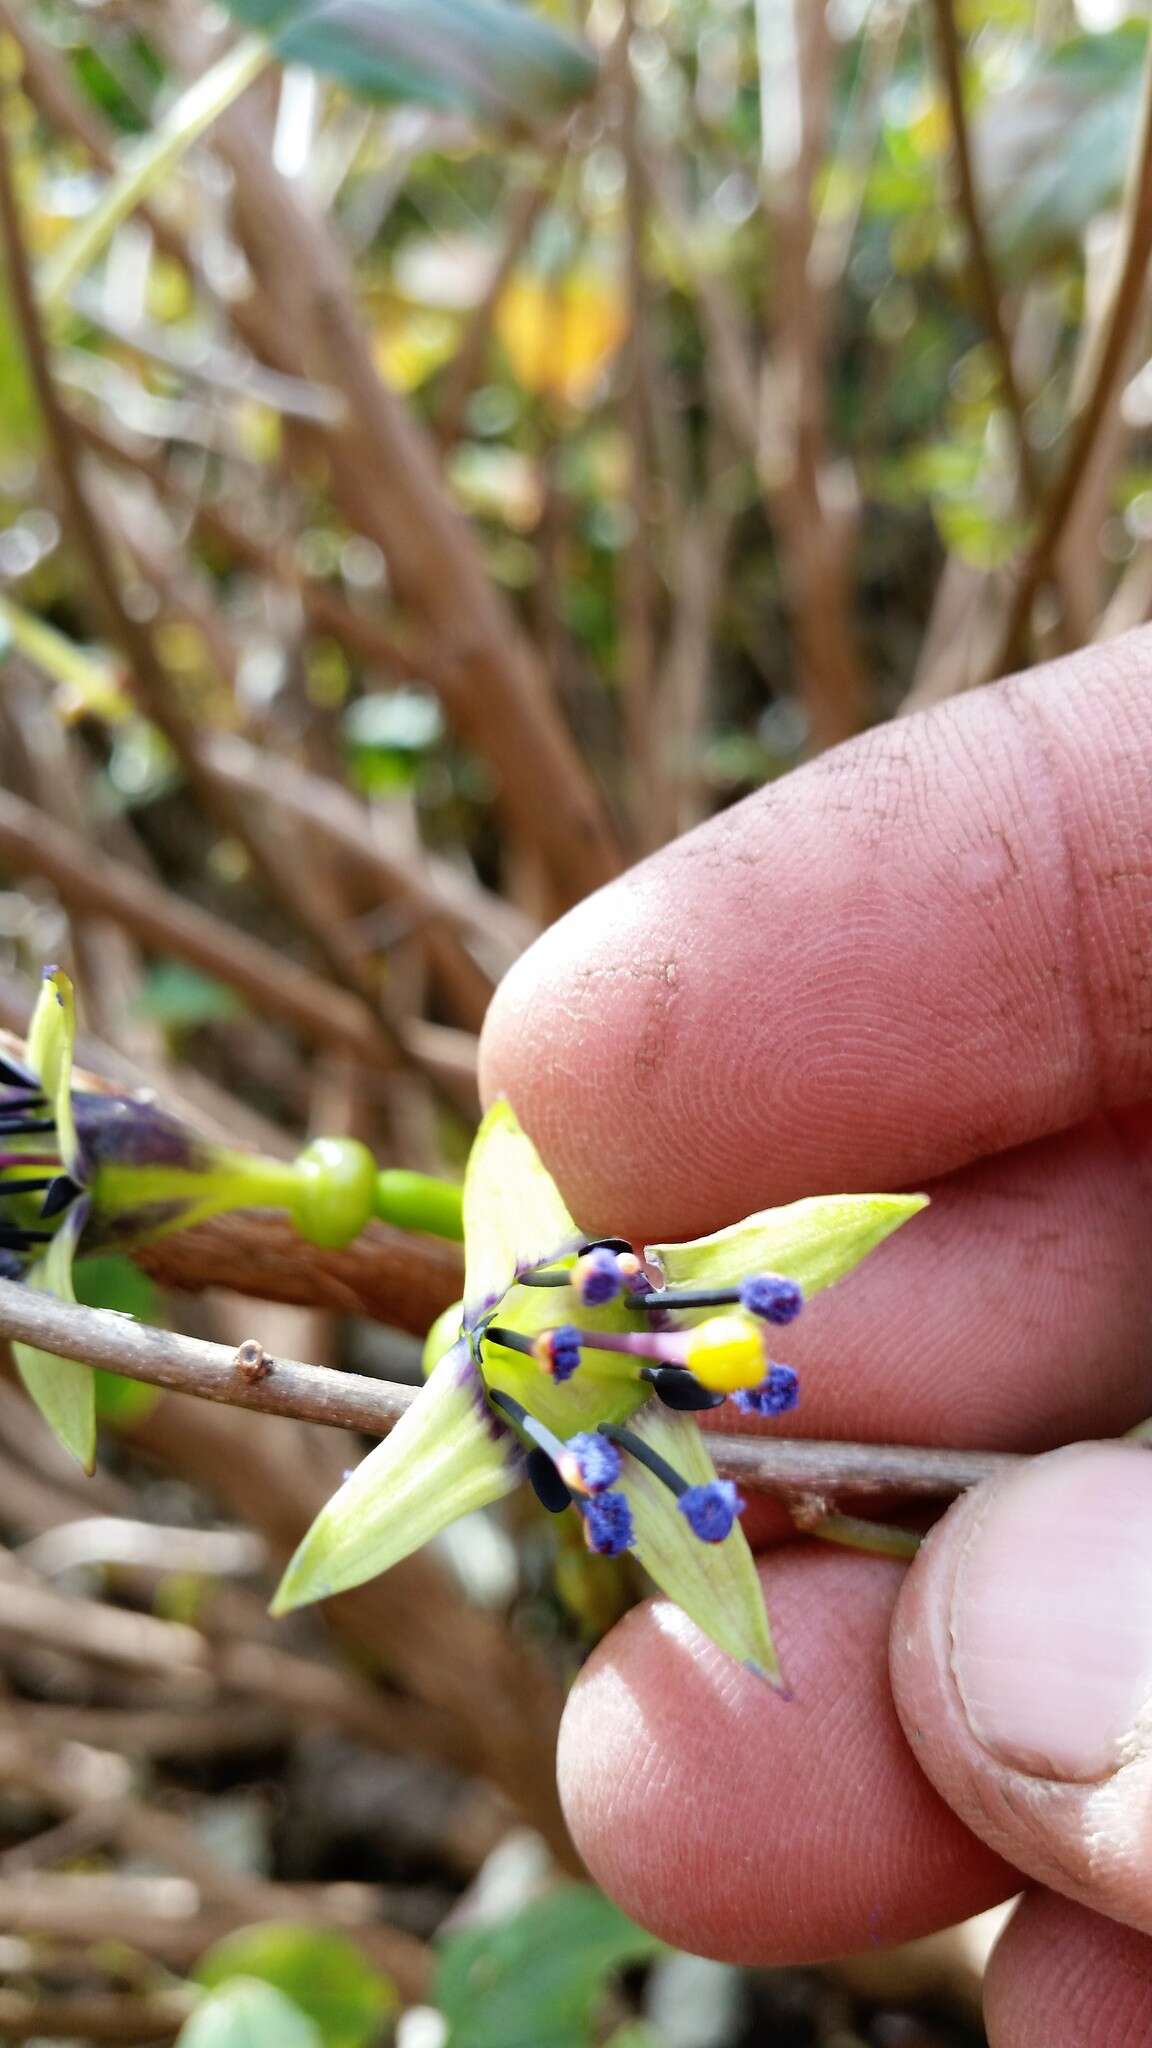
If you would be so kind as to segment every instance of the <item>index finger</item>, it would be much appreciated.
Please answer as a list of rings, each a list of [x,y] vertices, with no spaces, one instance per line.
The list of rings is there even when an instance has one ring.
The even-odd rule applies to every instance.
[[[1147,629],[869,734],[808,765],[689,834],[577,907],[528,952],[499,990],[484,1036],[482,1072],[487,1093],[507,1090],[579,1217],[649,1239],[707,1230],[760,1206],[816,1192],[906,1186],[1148,1095],[1152,1088],[1152,638]]]

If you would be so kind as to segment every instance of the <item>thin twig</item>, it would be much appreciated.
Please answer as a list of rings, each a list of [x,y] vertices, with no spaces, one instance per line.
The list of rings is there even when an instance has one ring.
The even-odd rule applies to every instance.
[[[171,2039],[194,2008],[195,1997],[181,1989],[141,1994],[99,1991],[32,1993],[0,1987],[0,2035],[7,2042],[54,2040],[82,2040],[87,2043],[153,2044]]]
[[[762,160],[766,207],[772,234],[772,261],[766,277],[771,297],[771,352],[763,374],[759,458],[760,479],[779,538],[787,599],[795,642],[798,690],[807,712],[810,747],[817,751],[852,735],[867,721],[868,686],[855,643],[852,621],[852,569],[857,497],[852,469],[829,449],[827,381],[829,299],[811,261],[816,225],[815,188],[824,149],[831,100],[833,48],[826,10],[805,0],[757,0],[756,19],[761,72]]]
[[[539,219],[550,200],[555,164],[550,162],[543,175],[516,192],[509,202],[503,244],[478,302],[472,310],[459,346],[444,374],[442,394],[435,424],[437,442],[447,451],[460,439],[466,407],[483,371],[485,356],[500,303]]]
[[[390,1052],[360,1002],[267,945],[169,891],[125,864],[101,853],[86,840],[11,792],[0,789],[0,860],[14,871],[39,875],[50,882],[66,906],[113,919],[158,952],[180,958],[235,989],[261,1014],[280,1018],[312,1042],[343,1047],[370,1069],[390,1064]],[[459,1107],[470,1113],[475,1104],[475,1039],[457,1030],[414,1020],[405,1027],[405,1038]]]
[[[397,594],[422,623],[439,656],[432,680],[461,739],[489,762],[497,780],[496,799],[512,830],[544,857],[560,899],[568,902],[617,873],[621,855],[602,797],[568,730],[523,633],[483,566],[474,536],[446,493],[429,436],[376,370],[342,256],[321,220],[310,214],[271,166],[261,136],[229,115],[219,124],[213,143],[233,169],[239,234],[262,291],[262,309],[249,300],[242,311],[263,358],[290,372],[312,374],[344,393],[345,423],[325,430],[301,428],[300,443],[321,450],[328,460],[333,496],[352,526],[377,541],[388,561]]]
[[[199,1888],[186,1878],[108,1874],[38,1873],[0,1882],[0,1929],[34,1938],[87,1944],[124,1941],[180,1970],[191,1966],[208,1947],[254,1916],[240,1905],[202,1899]],[[375,1964],[397,1978],[408,1998],[417,1998],[427,1985],[428,1951],[415,1938],[388,1927],[378,1916],[388,1896],[375,1886],[349,1884],[318,1886],[280,1884],[262,1887],[278,1920],[328,1923],[345,1931]],[[260,1918],[272,1917],[266,1907]]]
[[[303,1243],[287,1218],[266,1212],[233,1212],[135,1248],[135,1261],[162,1286],[193,1294],[221,1288],[253,1299],[361,1316],[422,1337],[438,1314],[460,1296],[462,1272],[455,1246],[372,1223],[350,1246],[336,1252]]]
[[[139,1324],[110,1312],[77,1307],[9,1282],[0,1282],[0,1335],[142,1381],[236,1407],[350,1428],[375,1435],[386,1435],[416,1398],[417,1389],[288,1360],[276,1360],[271,1373],[256,1381],[246,1379],[231,1348]],[[778,1492],[874,1493],[896,1491],[941,1499],[957,1493],[1015,1462],[1008,1454],[716,1436],[713,1446],[718,1469],[725,1475]]]
[[[262,880],[308,938],[338,984],[346,988],[365,1009],[372,1029],[392,1058],[422,1068],[420,1056],[380,996],[360,954],[344,933],[313,905],[306,876],[274,850],[255,827],[250,808],[216,779],[202,757],[195,729],[177,705],[171,683],[156,655],[150,631],[125,606],[110,545],[87,492],[71,423],[58,392],[34,290],[13,175],[9,130],[14,94],[9,85],[0,96],[0,223],[14,320],[47,435],[67,521],[111,640],[127,661],[133,691],[147,715],[172,747],[195,794],[224,831],[239,840]],[[439,1077],[430,1072],[427,1077],[439,1088]]]
[[[1038,529],[1017,577],[1003,635],[992,666],[993,675],[1009,670],[1019,658],[1036,596],[1051,574],[1053,561],[1089,469],[1098,436],[1112,404],[1147,288],[1148,267],[1152,254],[1152,40],[1145,63],[1136,145],[1130,164],[1119,253],[1111,295],[1096,332],[1095,347],[1084,377],[1084,396],[1068,428],[1064,459],[1045,499]]]
[[[995,357],[1004,405],[1013,433],[1022,498],[1030,509],[1039,505],[1043,485],[1028,430],[1026,405],[1017,372],[1011,338],[1005,324],[1000,283],[993,260],[982,203],[977,186],[964,90],[962,58],[953,0],[932,0],[936,31],[936,50],[951,130],[951,160],[955,175],[957,210],[963,223],[972,285],[984,331]]]

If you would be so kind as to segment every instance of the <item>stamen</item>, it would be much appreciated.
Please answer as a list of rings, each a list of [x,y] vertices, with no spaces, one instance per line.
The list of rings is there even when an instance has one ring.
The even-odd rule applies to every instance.
[[[535,1340],[527,1337],[522,1334],[500,1326],[489,1325],[481,1333],[482,1340],[491,1341],[511,1350],[530,1357],[534,1355]],[[502,1400],[510,1398],[501,1395]]]
[[[635,1534],[631,1506],[623,1493],[605,1492],[580,1503],[584,1524],[584,1534],[588,1548],[596,1554],[612,1557],[620,1555],[632,1546]]]
[[[564,1287],[570,1285],[571,1275],[568,1269],[538,1268],[517,1275],[515,1284],[524,1286],[545,1288],[550,1287]]]
[[[572,1495],[552,1459],[544,1449],[534,1445],[528,1452],[526,1460],[527,1475],[539,1502],[550,1513],[557,1514],[562,1512],[572,1503]]]
[[[48,1190],[41,1209],[42,1218],[47,1219],[62,1213],[82,1191],[77,1183],[68,1174],[59,1174],[49,1182],[42,1183]]]
[[[711,1543],[723,1542],[730,1533],[735,1521],[744,1511],[746,1504],[731,1481],[717,1480],[692,1485],[665,1459],[633,1431],[619,1425],[603,1424],[600,1433],[642,1463],[676,1498],[678,1507],[699,1540]]]
[[[25,1195],[44,1192],[55,1184],[56,1176],[38,1178],[6,1179],[0,1178],[0,1199],[18,1195]]]
[[[512,1396],[498,1389],[489,1389],[489,1400],[533,1443],[534,1449],[529,1455],[529,1476],[544,1505],[550,1508],[552,1499],[559,1501],[553,1512],[566,1505],[573,1494],[596,1497],[608,1491],[619,1476],[621,1464],[619,1452],[600,1432],[580,1432],[565,1442]],[[566,1497],[560,1502],[558,1490],[544,1479],[536,1452],[551,1462]],[[541,1477],[543,1491],[534,1474]]]
[[[2,1110],[0,1114],[0,1134],[18,1134],[53,1131],[56,1123],[52,1117],[40,1118],[31,1117],[20,1111]]]
[[[759,1275],[729,1286],[706,1289],[667,1289],[650,1290],[633,1298],[631,1305],[652,1311],[707,1308],[739,1305],[760,1319],[778,1325],[790,1323],[803,1308],[803,1292],[794,1281],[775,1275]]]
[[[577,1260],[572,1273],[573,1286],[583,1305],[589,1307],[605,1306],[614,1300],[624,1289],[632,1284],[640,1270],[640,1263],[632,1252],[619,1252],[607,1245],[597,1245],[586,1250]]]
[[[795,1281],[778,1275],[766,1274],[749,1278],[742,1283],[739,1296],[741,1305],[751,1314],[774,1325],[783,1326],[793,1321],[800,1313],[804,1304],[803,1291]]]
[[[560,1325],[553,1329],[544,1331],[534,1339],[501,1326],[489,1326],[482,1335],[488,1339],[520,1354],[531,1357],[560,1385],[573,1376],[580,1364],[581,1333],[569,1325]]]
[[[724,1393],[705,1388],[686,1368],[674,1366],[647,1366],[641,1369],[640,1377],[651,1384],[659,1400],[671,1410],[679,1412],[699,1412],[713,1409],[723,1404],[727,1397]]]
[[[737,1518],[744,1512],[746,1505],[732,1481],[717,1480],[688,1488],[677,1503],[696,1536],[702,1541],[714,1544],[723,1542],[730,1534]]]
[[[734,1404],[741,1412],[750,1415],[771,1416],[788,1412],[797,1406],[799,1399],[799,1379],[797,1373],[787,1365],[772,1363],[765,1377],[757,1386],[737,1391],[733,1396]]]
[[[26,1229],[0,1224],[0,1248],[18,1251],[22,1251],[35,1244],[51,1242],[54,1233],[49,1231]]]
[[[620,1476],[621,1460],[617,1449],[602,1432],[579,1432],[569,1440],[557,1465],[565,1482],[573,1492],[593,1496],[607,1492]]]
[[[21,1090],[36,1089],[38,1085],[36,1078],[31,1071],[0,1052],[0,1083]]]

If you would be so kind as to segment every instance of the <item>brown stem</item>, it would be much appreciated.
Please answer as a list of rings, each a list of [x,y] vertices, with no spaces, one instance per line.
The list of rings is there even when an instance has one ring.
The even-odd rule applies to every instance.
[[[1148,266],[1152,256],[1152,42],[1145,65],[1136,147],[1131,161],[1123,217],[1121,249],[1110,299],[1096,332],[1094,350],[1084,378],[1084,396],[1069,425],[1063,462],[1043,504],[1039,526],[1017,577],[1004,632],[990,672],[1002,674],[1016,663],[1026,636],[1034,599],[1051,575],[1054,556],[1069,521],[1091,463],[1096,442],[1111,407],[1147,287]]]
[[[386,1435],[416,1398],[417,1389],[288,1360],[274,1360],[272,1370],[259,1379],[247,1377],[235,1351],[228,1347],[131,1322],[107,1312],[77,1307],[8,1282],[0,1282],[0,1334],[137,1380],[241,1408],[351,1428],[375,1435]],[[719,1472],[773,1491],[877,1493],[895,1491],[946,1499],[1015,1462],[1008,1454],[716,1436],[712,1445]]]
[[[976,181],[964,89],[962,59],[953,0],[932,0],[936,31],[937,56],[950,122],[957,209],[964,228],[972,287],[985,333],[995,356],[1003,400],[1013,434],[1023,498],[1029,507],[1035,507],[1041,498],[1041,481],[1026,421],[1026,404],[1017,373],[1011,338],[1005,324],[1000,283],[992,256],[983,208]]]
[[[255,1299],[362,1316],[421,1337],[443,1309],[460,1297],[462,1271],[456,1247],[373,1224],[343,1251],[328,1251],[303,1243],[286,1217],[265,1212],[229,1214],[136,1248],[133,1259],[162,1286],[196,1294],[220,1288]]]
[[[808,0],[758,0],[763,17],[787,18],[793,47],[785,89],[795,108],[798,130],[790,159],[779,166],[765,162],[773,260],[768,280],[772,298],[772,350],[765,374],[760,445],[760,479],[778,532],[796,651],[797,685],[807,713],[810,747],[816,752],[858,732],[867,719],[868,689],[855,644],[852,621],[852,555],[856,524],[855,483],[845,462],[835,460],[829,446],[827,393],[828,295],[814,272],[815,188],[824,152],[831,96],[833,51],[825,8]]]
[[[342,1047],[371,1068],[390,1064],[390,1053],[360,1002],[294,962],[287,961],[268,944],[233,928],[203,909],[180,898],[132,868],[99,852],[87,841],[9,791],[0,789],[0,860],[15,871],[40,875],[53,885],[66,907],[111,917],[156,951],[179,957],[237,990],[260,1013],[280,1018],[312,1042]],[[475,1106],[474,1041],[468,1034],[416,1020],[405,1026],[405,1038],[459,1106],[469,1113]]]
[[[461,436],[466,406],[483,372],[485,356],[500,303],[539,219],[551,197],[553,164],[545,175],[515,193],[508,206],[504,242],[481,297],[473,309],[460,344],[445,373],[443,391],[436,420],[436,438],[442,449],[449,450]]]
[[[146,1993],[90,1992],[29,1993],[0,1987],[0,2036],[10,2043],[51,2039],[83,2040],[88,2043],[154,2043],[171,2040],[193,2008],[194,1999],[182,1990]]]
[[[150,632],[125,606],[110,545],[87,492],[71,423],[57,391],[47,342],[37,306],[13,176],[9,131],[14,94],[8,86],[0,97],[0,222],[12,309],[57,475],[66,518],[111,642],[121,649],[140,706],[173,748],[189,784],[209,815],[244,847],[257,873],[306,935],[333,976],[367,1011],[366,1023],[391,1058],[421,1068],[421,1057],[376,993],[364,961],[339,928],[313,902],[306,878],[270,846],[255,826],[251,809],[215,777],[201,755],[197,733],[177,704],[172,684],[156,655]]]
[[[620,865],[619,848],[600,794],[567,729],[519,625],[486,573],[473,536],[444,488],[431,441],[415,418],[377,373],[341,253],[322,222],[309,214],[271,166],[263,138],[234,110],[218,124],[213,141],[234,173],[239,235],[262,290],[262,302],[248,301],[243,311],[261,355],[283,369],[313,375],[343,394],[344,419],[329,429],[301,429],[301,446],[313,445],[328,461],[333,496],[352,526],[376,540],[388,561],[397,595],[424,627],[438,654],[431,680],[463,742],[487,760],[497,778],[497,800],[514,832],[543,855],[560,899],[571,900],[610,878]]]

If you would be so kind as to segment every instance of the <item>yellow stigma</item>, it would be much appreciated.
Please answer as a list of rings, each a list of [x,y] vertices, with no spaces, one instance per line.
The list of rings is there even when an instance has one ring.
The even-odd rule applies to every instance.
[[[766,1365],[763,1336],[755,1324],[741,1316],[727,1315],[710,1318],[690,1333],[686,1347],[685,1364],[703,1386],[713,1392],[729,1393],[758,1385],[765,1375]]]

